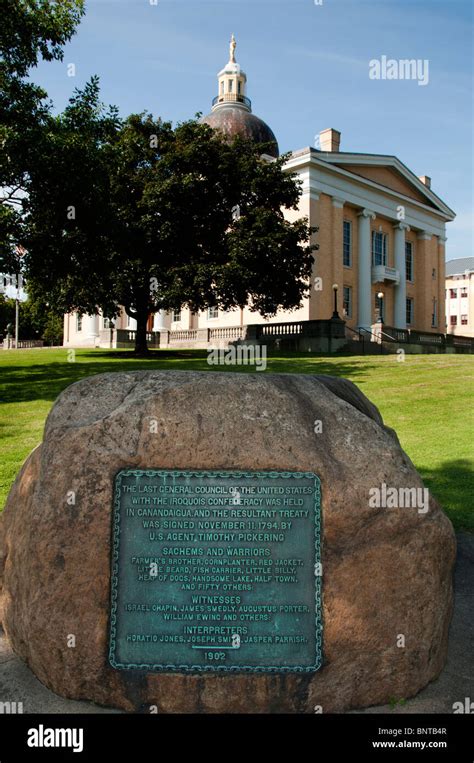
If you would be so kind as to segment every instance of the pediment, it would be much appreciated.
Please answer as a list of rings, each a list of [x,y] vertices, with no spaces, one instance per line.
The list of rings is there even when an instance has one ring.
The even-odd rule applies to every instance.
[[[435,204],[422,192],[412,183],[400,174],[396,168],[385,166],[360,165],[337,163],[340,168],[365,178],[422,203],[426,204],[435,208]]]

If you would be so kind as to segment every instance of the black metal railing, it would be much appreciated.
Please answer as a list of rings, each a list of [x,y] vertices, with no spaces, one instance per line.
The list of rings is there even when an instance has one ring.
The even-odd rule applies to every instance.
[[[408,343],[410,338],[410,334],[409,330],[405,329],[401,329],[387,325],[383,324],[383,329],[384,333],[390,337],[390,341],[405,343]]]
[[[429,346],[462,348],[472,352],[474,349],[474,338],[457,335],[421,331],[413,329],[402,329],[382,324],[382,329],[375,331],[361,327],[353,329],[347,325],[345,327],[347,339],[353,338],[349,335],[354,335],[355,340],[363,342],[365,338],[369,338],[369,341],[388,342],[402,344],[417,344]]]

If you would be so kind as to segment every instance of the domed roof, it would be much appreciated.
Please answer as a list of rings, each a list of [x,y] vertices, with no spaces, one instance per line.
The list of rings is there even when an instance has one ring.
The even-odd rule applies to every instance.
[[[279,148],[275,135],[269,126],[262,120],[246,109],[242,108],[238,105],[230,104],[222,105],[210,114],[202,119],[202,122],[207,124],[212,128],[221,130],[230,139],[240,136],[245,139],[249,139],[257,143],[271,143],[264,152],[275,158],[279,157]]]
[[[266,143],[265,153],[275,158],[279,157],[279,147],[274,133],[266,123],[252,113],[252,108],[250,99],[246,97],[247,76],[235,59],[236,40],[232,33],[229,52],[229,60],[225,67],[218,73],[218,95],[213,99],[212,112],[207,116],[201,119],[201,122],[221,131],[231,140],[238,136],[256,143]]]

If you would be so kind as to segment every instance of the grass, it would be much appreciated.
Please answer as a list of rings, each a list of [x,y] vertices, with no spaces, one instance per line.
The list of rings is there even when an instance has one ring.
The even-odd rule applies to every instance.
[[[427,485],[440,502],[458,530],[474,531],[474,514],[469,506],[474,490],[472,471],[472,406],[473,358],[467,355],[432,355],[406,356],[405,362],[398,362],[397,356],[327,357],[278,353],[268,359],[268,372],[319,373],[345,377],[353,381],[378,407],[386,424],[395,429],[403,447],[414,463]],[[0,351],[0,439],[2,451],[0,470],[0,507],[2,507],[15,476],[28,453],[41,441],[44,422],[54,400],[66,386],[86,376],[99,373],[143,369],[217,370],[229,373],[229,367],[207,366],[205,351],[157,351],[150,360],[136,359],[128,351],[76,350],[75,362],[69,362],[67,349],[40,349],[40,350]],[[254,369],[246,367],[235,367],[234,372],[244,372]]]

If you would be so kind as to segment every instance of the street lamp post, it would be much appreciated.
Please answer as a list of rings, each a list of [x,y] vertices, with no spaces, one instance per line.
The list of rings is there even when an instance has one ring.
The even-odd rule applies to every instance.
[[[378,317],[377,322],[383,325],[383,303],[384,293],[380,291],[381,292],[378,292],[377,296],[379,300],[379,313]]]
[[[333,313],[331,318],[328,322],[328,352],[331,353],[332,351],[332,345],[333,333],[334,337],[338,337],[340,329],[339,324],[345,324],[340,318],[338,311],[337,300],[338,284],[334,283],[332,287],[334,295],[334,308]]]
[[[332,317],[334,319],[338,319],[340,318],[338,312],[337,306],[337,302],[338,284],[333,284],[332,287],[334,294],[334,309]]]
[[[17,287],[15,305],[15,349],[18,349],[19,333],[19,312],[20,290],[20,277],[17,273]]]
[[[380,291],[377,295],[379,302],[379,313],[378,317],[377,322],[380,326],[380,342],[381,354],[383,354],[383,317],[384,319],[383,312],[383,305],[384,293]]]

